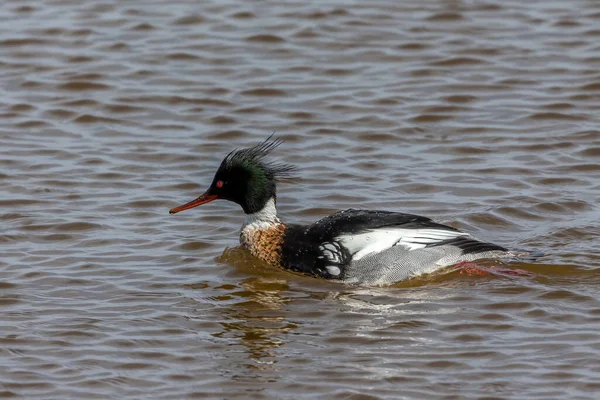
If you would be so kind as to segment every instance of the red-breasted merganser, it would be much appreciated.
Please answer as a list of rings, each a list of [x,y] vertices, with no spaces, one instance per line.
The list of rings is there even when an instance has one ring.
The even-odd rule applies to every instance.
[[[351,209],[334,213],[310,225],[297,225],[280,222],[276,209],[276,184],[283,178],[290,178],[296,170],[294,166],[273,162],[268,157],[269,153],[281,144],[282,140],[270,138],[254,147],[233,151],[226,156],[219,167],[208,190],[196,199],[170,210],[171,215],[218,199],[228,200],[240,205],[247,216],[240,232],[240,243],[255,256],[269,264],[305,274],[351,284],[372,285],[387,285],[462,262],[494,258],[529,258],[532,254],[522,251],[511,251],[501,246],[479,240],[469,234],[452,227],[437,223],[426,217],[396,212]]]

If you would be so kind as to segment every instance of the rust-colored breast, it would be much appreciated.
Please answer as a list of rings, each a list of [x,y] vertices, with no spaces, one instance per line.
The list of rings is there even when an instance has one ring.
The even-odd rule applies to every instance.
[[[283,243],[283,239],[285,231],[285,224],[274,224],[275,225],[266,228],[258,227],[248,227],[241,232],[240,236],[240,240],[243,245],[248,248],[253,255],[272,265],[281,266],[281,250]]]

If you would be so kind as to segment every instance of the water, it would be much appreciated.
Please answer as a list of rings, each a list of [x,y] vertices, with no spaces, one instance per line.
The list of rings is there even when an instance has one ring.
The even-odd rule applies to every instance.
[[[268,2],[120,1],[4,1],[0,6],[0,197],[2,229],[0,236],[0,398],[121,399],[243,398],[422,399],[595,399],[600,391],[600,257],[598,251],[600,187],[600,45],[600,3],[593,1]],[[279,187],[279,210],[283,220],[305,224],[349,206],[423,214],[502,245],[547,253],[538,263],[503,265],[529,271],[533,277],[494,276],[474,277],[448,271],[385,288],[346,287],[266,267],[235,246],[243,215],[237,205],[219,201],[172,217],[167,210],[202,193],[223,156],[233,149],[255,144],[274,131],[287,142],[275,152],[278,160],[298,165],[301,179]]]

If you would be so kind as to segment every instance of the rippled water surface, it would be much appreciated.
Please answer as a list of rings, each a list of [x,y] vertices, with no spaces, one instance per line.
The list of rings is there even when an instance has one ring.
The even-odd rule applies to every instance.
[[[600,186],[600,1],[344,1],[294,2],[15,0],[0,2],[0,325],[0,398],[107,399],[259,398],[406,399],[596,399],[600,391],[600,259],[598,250]],[[235,246],[244,213],[234,204],[219,202],[170,217],[167,210],[202,193],[223,156],[232,149],[254,144],[274,131],[287,142],[277,150],[277,159],[298,165],[301,179],[279,187],[279,210],[284,220],[307,224],[338,209],[363,207],[424,214],[501,245],[547,253],[537,264],[503,264],[530,272],[533,276],[468,276],[451,270],[385,288],[348,287],[269,268]]]

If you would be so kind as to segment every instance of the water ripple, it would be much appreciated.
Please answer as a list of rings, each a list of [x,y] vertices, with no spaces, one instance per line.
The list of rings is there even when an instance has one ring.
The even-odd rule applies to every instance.
[[[422,2],[270,3],[208,2],[199,8],[186,1],[146,1],[143,6],[110,0],[99,2],[34,1],[0,3],[0,79],[2,83],[0,145],[1,215],[0,304],[4,317],[0,331],[0,397],[37,398],[395,398],[438,399],[441,392],[449,398],[592,398],[599,390],[600,258],[597,253],[600,152],[597,107],[599,98],[598,7],[590,1],[473,3]],[[385,288],[351,288],[268,267],[235,245],[243,215],[236,205],[218,202],[173,218],[167,209],[204,191],[221,159],[231,150],[255,143],[274,132],[286,141],[275,157],[299,166],[301,178],[278,189],[278,205],[284,220],[306,224],[334,211],[351,207],[378,208],[422,214],[509,247],[534,249],[546,254],[539,262],[489,262],[489,266],[520,269],[530,276],[471,277],[451,269]]]

